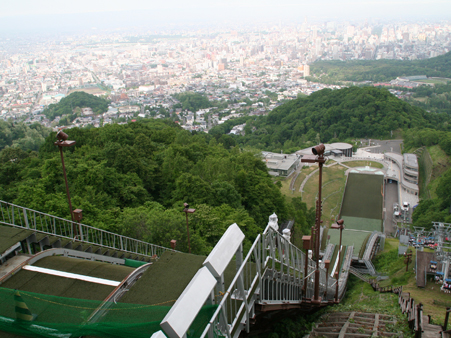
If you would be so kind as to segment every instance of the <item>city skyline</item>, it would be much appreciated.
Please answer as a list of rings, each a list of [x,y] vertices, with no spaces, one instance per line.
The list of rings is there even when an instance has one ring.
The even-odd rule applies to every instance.
[[[276,1],[272,0],[220,1],[197,0],[188,4],[180,0],[171,0],[163,2],[132,0],[127,2],[115,0],[107,2],[82,0],[75,2],[63,2],[55,0],[32,1],[28,0],[19,0],[2,3],[0,30],[3,34],[40,32],[69,33],[98,29],[160,29],[197,29],[201,27],[235,27],[239,29],[246,26],[272,21],[284,25],[290,23],[300,23],[304,21],[315,22],[350,20],[390,20],[394,19],[412,21],[443,20],[451,19],[451,2],[443,0],[426,1],[422,0],[412,1],[405,0],[389,1],[366,0],[362,1],[349,0],[343,1],[320,0],[315,2],[284,0]]]

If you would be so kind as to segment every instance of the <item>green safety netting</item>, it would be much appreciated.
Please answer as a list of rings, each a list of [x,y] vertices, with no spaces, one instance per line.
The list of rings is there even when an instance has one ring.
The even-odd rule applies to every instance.
[[[161,330],[160,323],[171,307],[163,304],[147,305],[132,304],[126,303],[109,304],[108,311],[94,323],[90,318],[103,302],[53,296],[4,288],[0,288],[0,330],[25,337],[78,337],[82,336],[99,337],[125,337],[148,338],[155,332]],[[216,309],[216,305],[203,307],[188,331],[187,337],[199,337]]]

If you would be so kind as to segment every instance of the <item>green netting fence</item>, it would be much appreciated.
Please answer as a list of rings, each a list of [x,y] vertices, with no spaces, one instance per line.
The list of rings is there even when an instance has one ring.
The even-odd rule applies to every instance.
[[[94,322],[90,320],[93,313],[100,307],[103,302],[46,295],[36,293],[14,290],[0,287],[0,331],[8,332],[16,335],[28,337],[79,337],[83,336],[96,337],[113,337],[148,338],[155,332],[161,330],[160,323],[171,307],[160,304],[150,305],[144,305],[124,303],[109,303],[108,309],[101,318]],[[216,309],[216,305],[203,307],[192,324],[187,334],[188,337],[199,337]]]

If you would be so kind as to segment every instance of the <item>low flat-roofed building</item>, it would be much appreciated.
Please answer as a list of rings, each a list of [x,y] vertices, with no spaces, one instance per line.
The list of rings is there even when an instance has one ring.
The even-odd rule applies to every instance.
[[[397,153],[390,152],[386,152],[384,155],[384,159],[392,162],[396,164],[399,168],[400,173],[401,177],[390,175],[386,175],[386,179],[392,179],[398,181],[401,185],[402,189],[408,193],[413,195],[418,196],[419,192],[418,181],[419,174],[418,169],[418,164],[417,159],[415,154],[406,154],[402,155]],[[394,172],[393,170],[389,170],[388,173]]]
[[[295,154],[282,154],[267,152],[262,152],[264,159],[270,174],[274,176],[283,176],[285,177],[291,175],[292,172],[298,168],[300,161],[300,156]]]
[[[351,144],[338,142],[340,143],[325,144],[325,156],[331,156],[329,155],[337,156],[352,157],[353,151],[353,147]],[[304,155],[311,155],[313,146],[303,149],[302,149],[296,152],[296,154],[303,156]]]

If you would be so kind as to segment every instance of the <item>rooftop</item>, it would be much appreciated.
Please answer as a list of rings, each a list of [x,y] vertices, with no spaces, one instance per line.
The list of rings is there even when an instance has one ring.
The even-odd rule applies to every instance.
[[[404,153],[406,154],[403,154],[405,164],[410,167],[414,168],[418,168],[418,164],[417,157],[415,154],[408,153]]]

